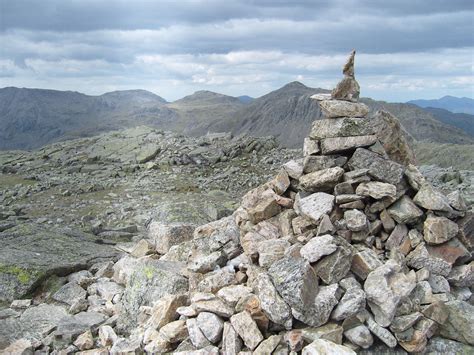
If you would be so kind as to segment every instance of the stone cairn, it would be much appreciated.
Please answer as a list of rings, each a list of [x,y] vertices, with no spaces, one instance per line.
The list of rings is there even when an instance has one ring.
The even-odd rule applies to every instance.
[[[82,334],[72,334],[71,325],[57,327],[52,339],[68,339],[74,344],[65,349],[79,350],[94,349],[87,353],[119,353],[234,354],[353,354],[365,348],[376,354],[398,346],[409,352],[422,352],[437,339],[472,351],[474,315],[471,296],[474,274],[471,254],[473,242],[472,217],[458,192],[446,196],[433,188],[412,164],[413,154],[401,135],[398,121],[383,111],[369,119],[367,106],[358,102],[359,86],[354,77],[354,51],[344,68],[344,77],[331,94],[314,94],[313,99],[318,100],[325,117],[314,122],[309,137],[304,140],[304,159],[288,162],[274,179],[248,192],[233,215],[199,227],[181,224],[165,225],[153,221],[148,227],[148,238],[140,241],[120,261],[101,270],[69,277],[87,286],[88,300],[72,303],[70,296],[63,300],[72,304],[70,312],[93,311],[112,317]]]

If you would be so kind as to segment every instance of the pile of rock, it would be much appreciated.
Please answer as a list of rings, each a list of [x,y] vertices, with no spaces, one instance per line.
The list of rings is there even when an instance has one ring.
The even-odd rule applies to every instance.
[[[472,215],[457,192],[445,196],[430,185],[410,162],[413,157],[393,118],[385,113],[379,113],[377,118],[368,118],[366,105],[355,102],[359,95],[353,72],[353,54],[344,70],[346,77],[333,96],[316,95],[325,117],[314,122],[311,133],[304,143],[304,159],[289,161],[274,179],[248,192],[233,215],[202,226],[153,222],[148,227],[148,236],[128,251],[128,255],[94,275],[73,276],[67,289],[61,289],[54,299],[68,303],[80,294],[80,300],[70,305],[70,312],[96,312],[107,315],[102,322],[95,323],[82,333],[69,336],[70,344],[61,345],[55,330],[34,346],[23,338],[13,345],[49,349],[87,350],[91,353],[116,353],[247,354],[350,354],[367,349],[379,354],[389,348],[401,347],[408,352],[435,351],[472,352],[474,312],[471,294],[474,279]]]

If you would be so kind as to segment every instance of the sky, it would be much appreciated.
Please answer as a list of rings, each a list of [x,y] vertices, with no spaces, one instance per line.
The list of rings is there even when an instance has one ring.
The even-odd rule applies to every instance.
[[[0,0],[0,87],[13,86],[77,91],[94,95],[116,90],[137,89],[149,90],[171,101],[200,90],[209,90],[234,96],[247,95],[258,97],[296,80],[310,87],[333,88],[342,77],[341,69],[350,51],[356,49],[356,77],[360,84],[362,96],[396,102],[422,98],[438,98],[446,95],[474,97],[474,1],[470,0],[272,0]]]

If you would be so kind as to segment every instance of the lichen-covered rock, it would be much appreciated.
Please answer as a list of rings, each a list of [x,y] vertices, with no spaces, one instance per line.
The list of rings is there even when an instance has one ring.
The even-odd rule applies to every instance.
[[[310,133],[310,137],[317,140],[325,138],[344,137],[359,136],[372,135],[374,132],[371,119],[367,118],[360,118],[342,117],[344,118],[326,119],[315,120],[312,125],[312,128]]]
[[[449,311],[449,316],[445,323],[440,326],[440,335],[447,338],[459,341],[466,344],[473,345],[474,343],[474,334],[472,331],[472,324],[474,324],[474,306],[466,302],[456,300],[445,303]]]
[[[416,204],[428,210],[438,211],[451,212],[452,210],[447,197],[440,192],[434,188],[428,183],[424,183],[421,187],[418,192],[413,199]]]
[[[324,100],[319,102],[321,108],[324,116],[328,118],[349,117],[364,117],[368,114],[369,110],[365,104],[361,103],[355,103],[346,101],[338,100]]]
[[[421,216],[423,216],[423,211],[416,206],[413,202],[408,196],[404,195],[388,208],[387,210],[389,214],[397,223],[404,224],[412,224],[418,221]]]
[[[459,229],[456,223],[444,217],[439,217],[429,216],[424,223],[424,228],[423,232],[425,241],[429,244],[441,244],[446,242],[453,238],[457,235]]]
[[[356,194],[363,196],[369,196],[375,199],[380,199],[384,197],[388,197],[395,198],[396,194],[396,186],[391,184],[373,181],[369,182],[364,182],[358,185],[356,189]]]

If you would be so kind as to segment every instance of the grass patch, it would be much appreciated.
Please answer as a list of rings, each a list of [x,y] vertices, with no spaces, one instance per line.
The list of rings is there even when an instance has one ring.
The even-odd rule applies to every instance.
[[[418,164],[419,165],[436,165],[444,168],[451,167],[460,170],[472,170],[474,165],[474,145],[446,144],[422,142],[417,142],[414,147]]]

